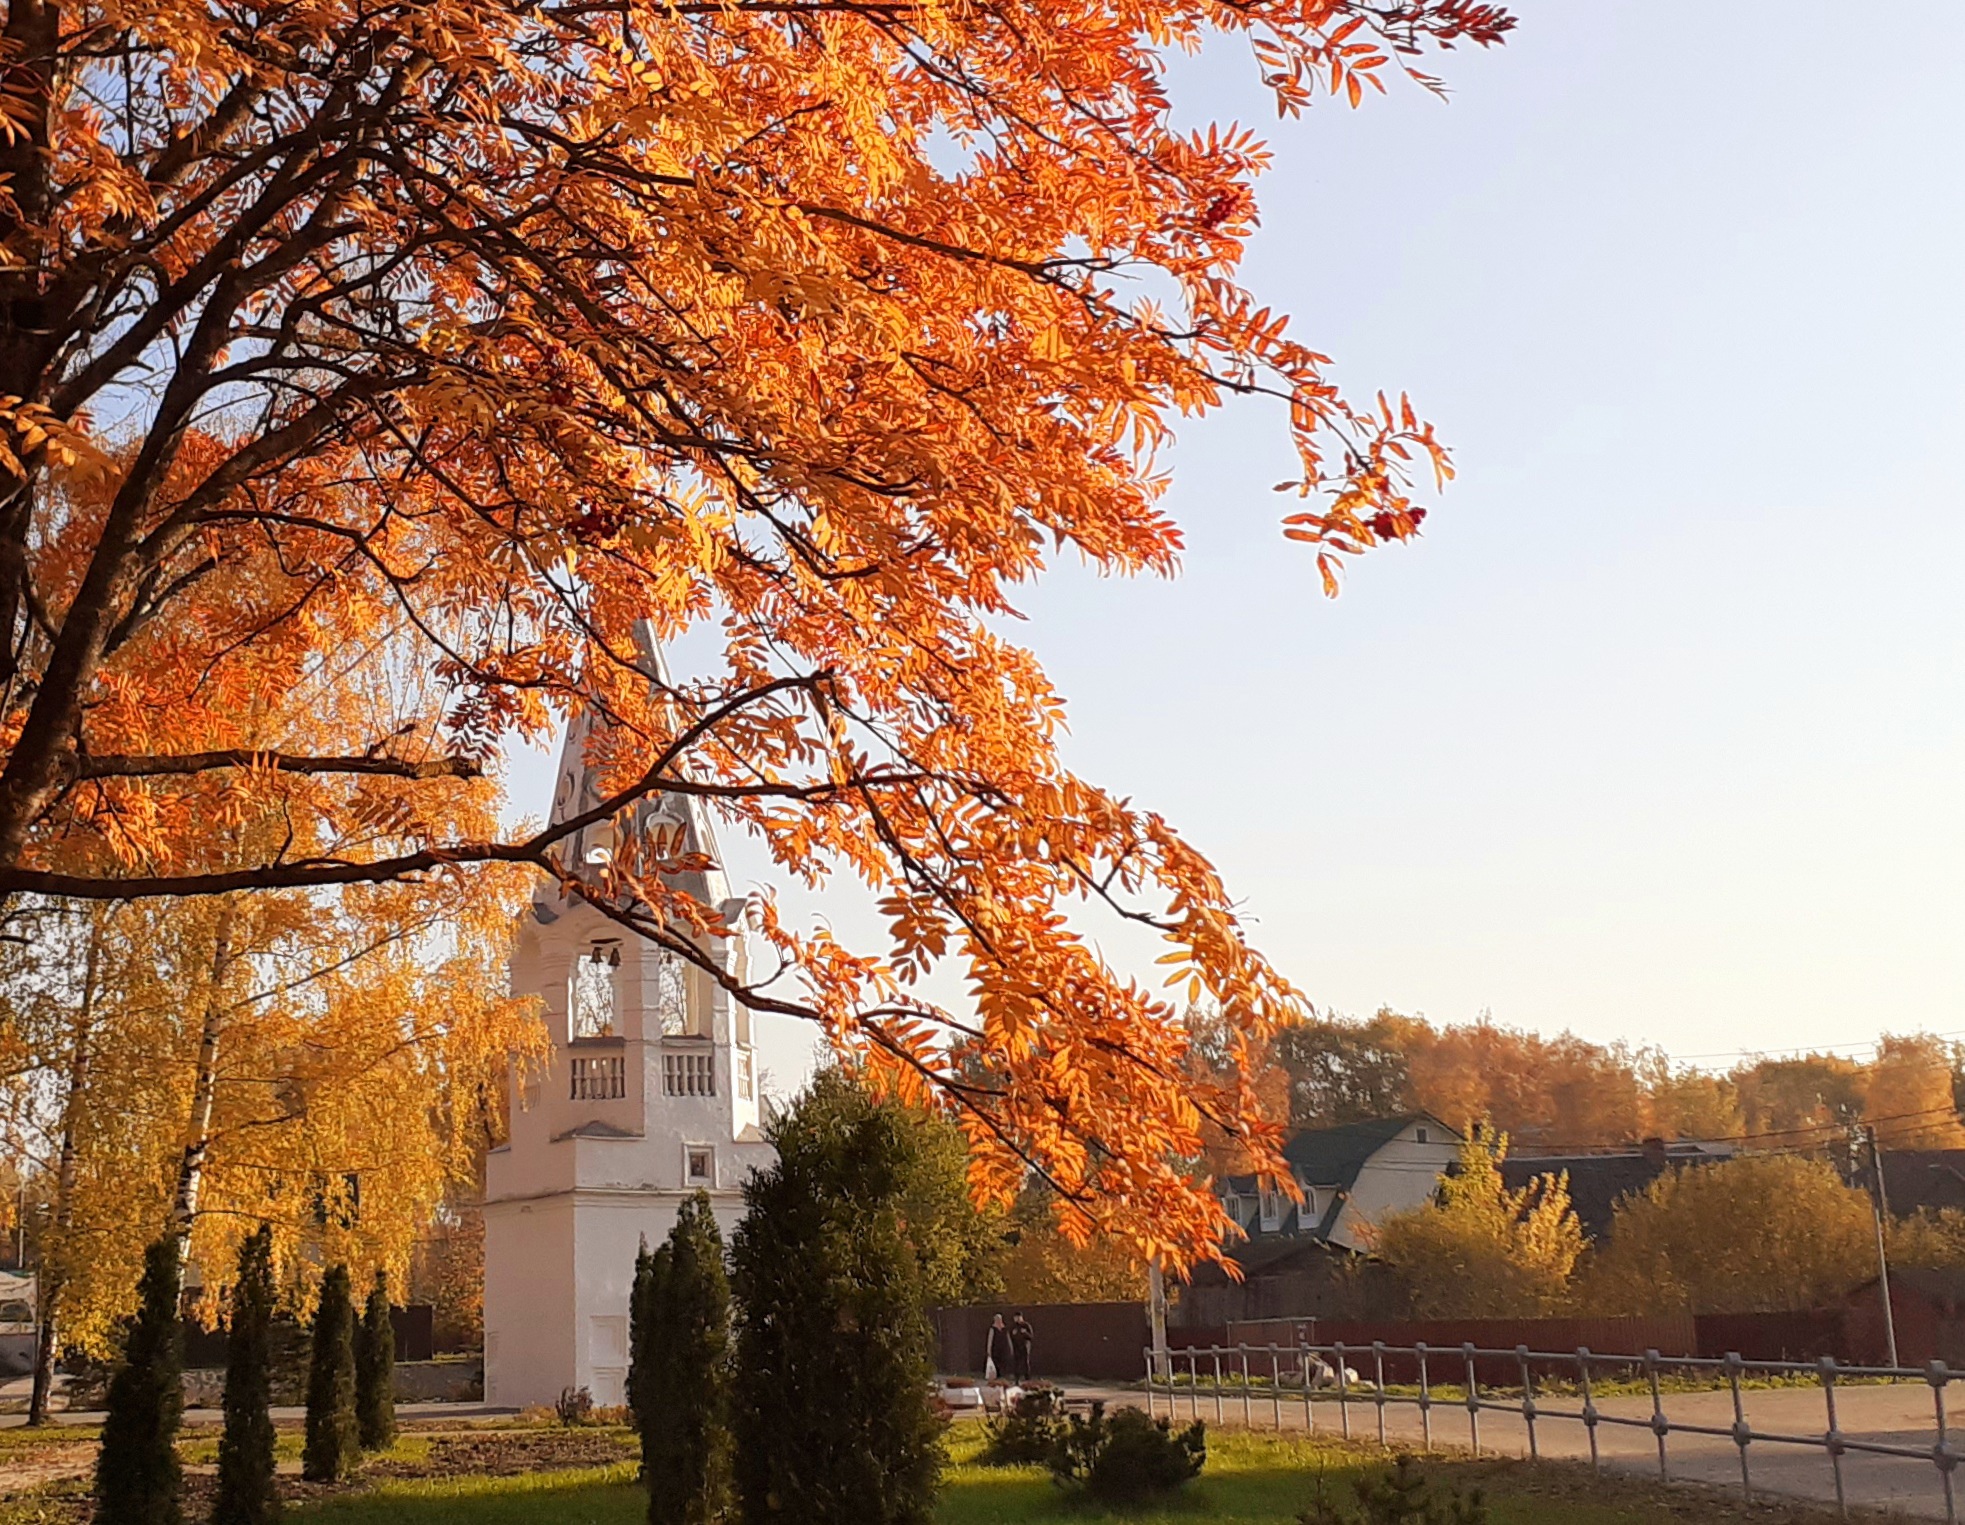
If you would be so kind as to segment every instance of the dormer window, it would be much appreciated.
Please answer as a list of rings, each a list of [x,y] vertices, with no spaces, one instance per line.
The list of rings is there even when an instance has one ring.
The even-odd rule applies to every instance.
[[[1284,1209],[1284,1199],[1281,1191],[1263,1187],[1259,1194],[1259,1229],[1264,1232],[1275,1232],[1280,1228]]]
[[[618,942],[595,942],[589,953],[576,960],[571,982],[571,1036],[576,1039],[614,1036],[618,1030],[616,1010],[616,979],[621,960]]]
[[[1429,1130],[1425,1125],[1421,1125],[1416,1128],[1416,1142],[1420,1144],[1428,1144],[1430,1140]]]

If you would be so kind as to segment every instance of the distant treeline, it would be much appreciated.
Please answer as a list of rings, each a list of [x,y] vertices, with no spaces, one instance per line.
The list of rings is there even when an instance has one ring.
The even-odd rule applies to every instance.
[[[1277,1090],[1272,1102],[1300,1129],[1425,1110],[1460,1129],[1484,1118],[1513,1138],[1515,1153],[1626,1144],[1649,1137],[1742,1140],[1747,1147],[1803,1148],[1854,1122],[1874,1122],[1886,1148],[1965,1147],[1957,1106],[1965,1091],[1965,1047],[1930,1035],[1884,1035],[1867,1061],[1824,1054],[1750,1060],[1720,1072],[1676,1064],[1660,1049],[1623,1043],[1601,1045],[1566,1032],[1553,1038],[1485,1022],[1443,1026],[1383,1009],[1369,1019],[1317,1018],[1281,1033],[1268,1057],[1263,1082]],[[1195,1016],[1203,1061],[1211,1052],[1210,1018]]]

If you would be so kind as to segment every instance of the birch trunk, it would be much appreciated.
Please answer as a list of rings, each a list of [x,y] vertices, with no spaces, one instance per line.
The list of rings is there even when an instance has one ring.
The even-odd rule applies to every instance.
[[[98,988],[103,918],[112,913],[101,907],[92,908],[81,998],[72,1032],[52,1219],[54,1255],[43,1257],[40,1290],[40,1314],[27,1425],[38,1426],[48,1423],[54,1366],[59,1347],[63,1295],[65,1291],[77,1170],[77,1127],[87,1088],[93,1041],[93,1010]]]

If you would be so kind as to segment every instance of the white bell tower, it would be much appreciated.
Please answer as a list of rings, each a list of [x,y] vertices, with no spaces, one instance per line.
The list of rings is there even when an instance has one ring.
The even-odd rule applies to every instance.
[[[540,995],[554,1050],[543,1074],[511,1078],[509,1141],[488,1154],[485,1199],[485,1399],[498,1407],[550,1404],[567,1388],[586,1387],[599,1405],[623,1403],[628,1362],[628,1301],[638,1243],[658,1244],[668,1235],[681,1201],[707,1189],[726,1237],[742,1213],[741,1185],[750,1169],[768,1167],[774,1155],[763,1139],[751,1013],[706,974],[611,921],[586,903],[549,888],[537,895],[525,920],[512,966],[514,992]],[[655,836],[719,863],[709,821],[694,796],[661,795],[635,806],[618,829]],[[552,811],[554,823],[593,807],[602,798],[588,759],[595,726],[583,715],[567,728]],[[720,866],[680,876],[678,883],[737,927],[744,902],[731,899]],[[565,861],[585,864],[614,841],[613,828],[588,827],[562,845]],[[742,934],[702,944],[721,967],[743,977]]]

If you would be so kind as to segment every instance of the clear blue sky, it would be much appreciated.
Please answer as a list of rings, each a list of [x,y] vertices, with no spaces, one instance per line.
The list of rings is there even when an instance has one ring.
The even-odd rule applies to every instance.
[[[1965,559],[1965,203],[1965,3],[1911,0],[1880,13],[1799,0],[1520,0],[1521,27],[1506,49],[1441,58],[1450,103],[1404,87],[1354,113],[1329,105],[1278,124],[1240,51],[1224,47],[1176,66],[1185,115],[1257,124],[1276,152],[1247,276],[1359,393],[1406,388],[1454,448],[1459,472],[1416,545],[1377,552],[1326,602],[1307,553],[1282,541],[1272,484],[1292,471],[1279,419],[1245,406],[1186,429],[1170,504],[1189,536],[1183,576],[1171,583],[1100,580],[1068,565],[1026,596],[1027,637],[1071,702],[1070,760],[1080,771],[1165,812],[1221,865],[1268,951],[1320,1006],[1362,1015],[1377,1007],[1659,1043],[1682,1057],[1865,1039],[1881,1029],[1965,1030],[1965,602],[1957,585]],[[543,812],[544,769],[521,762],[513,783]],[[852,907],[833,907],[843,933],[865,925]],[[761,870],[733,844],[740,884]]]

